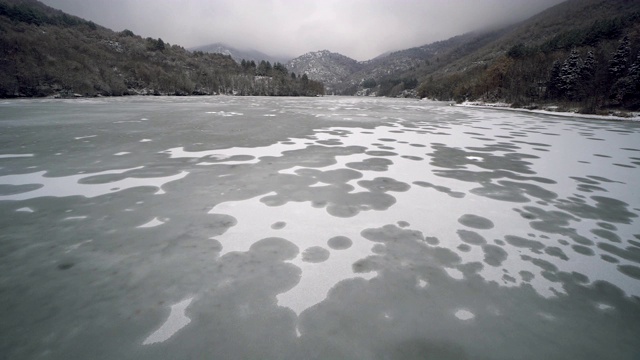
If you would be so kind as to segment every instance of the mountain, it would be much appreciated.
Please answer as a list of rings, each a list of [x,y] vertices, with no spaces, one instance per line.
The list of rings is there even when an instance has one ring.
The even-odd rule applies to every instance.
[[[640,110],[640,0],[568,0],[522,22],[501,28],[468,33],[438,42],[382,55],[368,61],[358,62],[345,56],[327,51],[306,54],[289,62],[288,66],[298,74],[305,73],[309,78],[325,82],[331,92],[349,95],[408,96],[461,101],[507,102],[518,106],[535,107],[551,103],[560,107],[593,113],[605,108]]]
[[[289,61],[286,66],[289,70],[299,75],[305,74],[311,79],[324,83],[329,93],[341,91],[347,77],[362,68],[362,64],[359,62],[346,56],[326,50],[307,53]]]
[[[47,6],[35,0],[0,0],[0,97],[69,96],[114,96],[134,94],[171,94],[178,95],[201,94],[276,95],[315,95],[324,94],[322,84],[299,78],[292,78],[287,70],[280,67],[270,67],[263,69],[239,66],[230,56],[189,51],[179,46],[166,43],[161,39],[143,38],[128,30],[117,32]]]
[[[376,83],[375,89],[366,93],[374,93],[379,96],[416,96],[414,89],[418,84],[418,79],[421,73],[438,67],[454,58],[460,57],[473,51],[483,44],[487,43],[506,30],[502,29],[498,31],[471,32],[448,39],[421,46],[393,52],[385,56],[380,56],[368,61],[363,62],[361,70],[350,75],[347,79],[350,86],[344,92],[351,93],[364,88],[365,82],[371,84]]]
[[[306,74],[311,79],[323,82],[327,87],[328,92],[347,95],[362,94],[390,95],[395,96],[401,94],[391,90],[400,83],[404,83],[402,90],[409,90],[406,85],[411,85],[412,90],[417,84],[416,74],[410,72],[427,64],[436,64],[440,62],[440,58],[460,56],[475,50],[479,46],[488,42],[506,30],[478,33],[470,33],[454,37],[450,39],[408,49],[383,54],[371,60],[359,62],[343,55],[325,50],[305,54],[288,62],[286,67],[297,74]],[[368,91],[373,87],[366,85],[375,83],[376,90]],[[416,96],[415,92],[405,93],[409,96]]]
[[[290,58],[279,57],[268,55],[259,51],[250,49],[248,50],[241,50],[223,43],[214,43],[206,45],[190,48],[191,51],[199,51],[207,53],[216,53],[231,56],[236,62],[240,63],[243,59],[247,61],[254,61],[256,64],[263,60],[273,63],[279,62],[282,63],[286,63]]]

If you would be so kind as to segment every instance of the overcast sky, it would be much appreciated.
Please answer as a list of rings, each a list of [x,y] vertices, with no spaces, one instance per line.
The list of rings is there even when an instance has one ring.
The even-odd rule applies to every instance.
[[[327,49],[360,60],[368,60],[385,52],[423,45],[467,32],[497,25],[503,25],[525,19],[564,0],[40,0],[45,4],[91,21],[117,31],[128,29],[144,37],[162,38],[166,42],[180,45],[186,48],[220,42],[242,49],[255,49],[270,55],[298,56],[307,52]]]

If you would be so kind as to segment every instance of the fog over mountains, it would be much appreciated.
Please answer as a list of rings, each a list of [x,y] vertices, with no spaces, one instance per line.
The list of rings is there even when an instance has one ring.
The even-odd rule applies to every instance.
[[[503,26],[521,21],[563,0],[457,0],[453,1],[431,0],[322,0],[298,0],[294,1],[272,0],[194,0],[170,1],[144,0],[42,0],[45,4],[118,31],[128,29],[144,37],[161,38],[165,41],[189,48],[215,43],[225,43],[237,49],[253,49],[268,54],[293,58],[308,52],[326,49],[362,61],[370,60],[381,54],[422,45],[446,39],[467,32]]]
[[[291,59],[288,57],[280,56],[274,56],[266,54],[257,50],[249,49],[244,50],[235,48],[232,46],[222,43],[214,43],[190,48],[188,49],[192,51],[200,51],[208,53],[216,53],[231,56],[236,62],[240,63],[243,59],[247,61],[253,61],[258,63],[263,60],[273,63],[279,62],[281,63],[285,63]]]
[[[556,107],[572,109],[592,113],[607,107],[631,109],[640,109],[640,1],[614,0],[570,0],[550,8],[522,22],[495,29],[471,32],[442,41],[388,53],[366,61],[357,61],[339,53],[326,50],[310,52],[293,59],[286,64],[287,68],[298,74],[307,74],[310,79],[324,82],[328,94],[428,97],[445,100],[502,102],[537,107],[543,103],[554,102]]]

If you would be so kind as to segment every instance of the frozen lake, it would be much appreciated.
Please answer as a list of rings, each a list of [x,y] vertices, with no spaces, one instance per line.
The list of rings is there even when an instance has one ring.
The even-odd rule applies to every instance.
[[[217,97],[143,97],[66,100],[6,100],[0,102],[0,352],[7,359],[490,359],[638,359],[640,353],[640,123],[562,118],[526,113],[452,107],[440,103],[400,99],[332,97],[314,98]]]

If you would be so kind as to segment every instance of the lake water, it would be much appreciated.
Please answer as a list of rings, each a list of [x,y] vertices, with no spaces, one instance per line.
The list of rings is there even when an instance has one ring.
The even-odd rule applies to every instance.
[[[0,104],[0,352],[6,359],[339,359],[640,359],[640,124],[555,117],[535,114],[453,107],[427,101],[350,97],[276,98],[220,97],[143,97],[65,100],[4,100]]]

